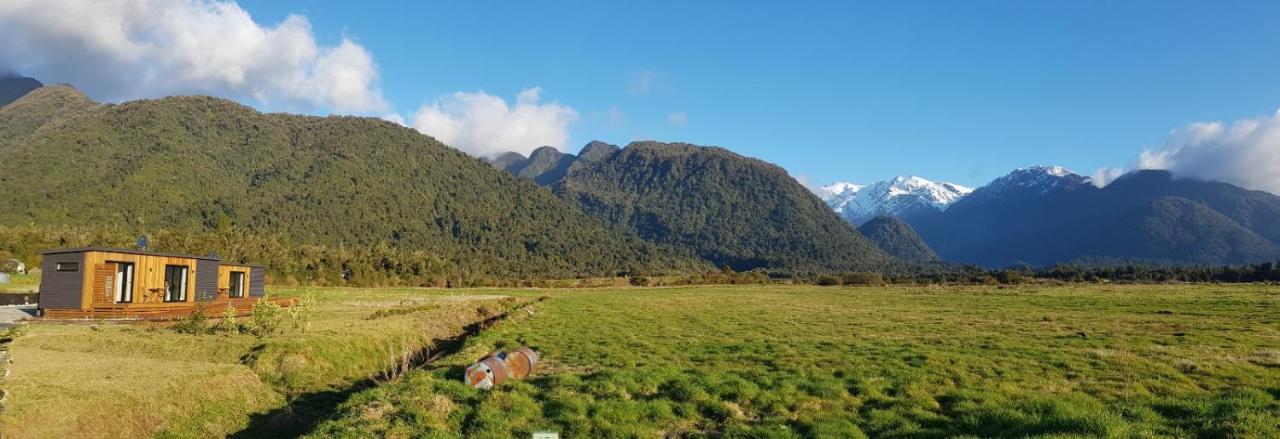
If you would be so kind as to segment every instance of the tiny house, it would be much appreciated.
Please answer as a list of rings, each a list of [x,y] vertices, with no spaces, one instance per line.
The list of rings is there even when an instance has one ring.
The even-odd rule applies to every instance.
[[[257,298],[264,296],[265,266],[222,262],[218,257],[160,253],[125,249],[91,247],[47,251],[43,253],[39,307],[44,318],[114,318],[175,317],[189,314],[202,304],[224,308],[228,305],[247,310]]]

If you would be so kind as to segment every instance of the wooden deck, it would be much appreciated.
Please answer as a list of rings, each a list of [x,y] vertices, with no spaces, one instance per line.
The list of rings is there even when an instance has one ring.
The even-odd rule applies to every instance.
[[[249,315],[258,299],[253,297],[232,299],[219,295],[218,299],[213,301],[189,303],[177,303],[169,305],[159,305],[149,304],[142,306],[131,304],[96,305],[89,309],[45,309],[41,319],[48,320],[95,320],[100,319],[161,321],[181,319],[195,312],[199,307],[203,307],[209,318],[221,317],[229,305],[235,308],[237,316]],[[297,301],[293,298],[271,298],[270,301],[282,307],[293,306]]]

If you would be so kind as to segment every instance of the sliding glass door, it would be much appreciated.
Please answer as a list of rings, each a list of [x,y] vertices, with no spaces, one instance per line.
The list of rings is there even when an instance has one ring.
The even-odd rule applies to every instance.
[[[134,277],[134,271],[135,265],[132,263],[120,262],[116,262],[114,303],[133,303]]]
[[[229,290],[228,294],[230,298],[241,298],[245,297],[245,272],[233,271],[229,273]]]
[[[187,298],[188,267],[179,265],[167,265],[165,269],[165,292],[164,301],[169,302],[185,302]]]

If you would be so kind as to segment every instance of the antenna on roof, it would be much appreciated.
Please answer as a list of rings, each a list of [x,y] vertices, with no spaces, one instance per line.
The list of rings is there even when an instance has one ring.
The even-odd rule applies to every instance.
[[[146,251],[148,246],[149,240],[148,242],[148,238],[145,234],[139,236],[137,240],[136,245],[139,250]]]

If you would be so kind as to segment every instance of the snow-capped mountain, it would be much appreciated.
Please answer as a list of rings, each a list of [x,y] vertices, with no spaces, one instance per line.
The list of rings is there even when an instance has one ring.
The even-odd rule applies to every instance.
[[[1019,168],[1004,176],[996,179],[974,191],[966,203],[983,201],[993,198],[999,198],[1010,199],[1024,197],[1035,197],[1059,189],[1071,189],[1091,184],[1088,178],[1075,173],[1060,166],[1035,166],[1028,168]]]
[[[821,187],[819,194],[829,206],[848,221],[856,225],[860,225],[878,216],[884,215],[902,217],[919,213],[944,210],[951,204],[973,191],[973,189],[951,183],[937,182],[914,176],[905,176],[864,186],[846,182],[840,182]]]
[[[832,184],[820,187],[820,197],[825,200],[831,197],[837,196],[846,193],[846,192],[855,193],[866,186],[847,182],[837,182]]]

